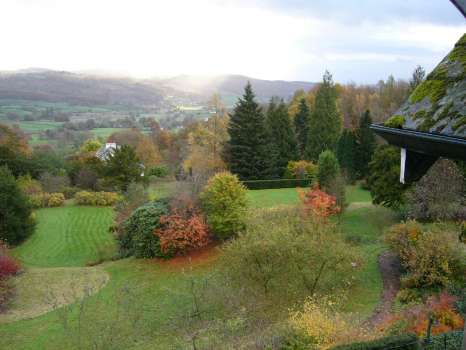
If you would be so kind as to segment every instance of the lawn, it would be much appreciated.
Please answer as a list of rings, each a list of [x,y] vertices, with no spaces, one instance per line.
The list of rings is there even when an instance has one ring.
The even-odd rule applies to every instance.
[[[102,264],[96,267],[82,267],[90,260],[95,259],[99,249],[112,244],[112,236],[107,232],[112,220],[112,210],[108,208],[66,206],[62,208],[50,208],[37,211],[38,226],[34,235],[14,252],[27,267],[25,274],[16,280],[22,300],[15,300],[16,314],[9,319],[18,321],[0,324],[0,349],[53,349],[91,348],[90,341],[99,344],[96,348],[147,349],[192,349],[188,335],[192,327],[202,327],[204,323],[190,317],[194,300],[190,291],[193,281],[200,284],[213,273],[219,250],[211,250],[204,256],[182,259],[175,263],[146,260],[126,259]],[[385,248],[381,239],[384,228],[395,221],[389,210],[370,204],[370,194],[358,187],[350,186],[347,190],[347,197],[354,203],[364,203],[356,206],[350,205],[338,221],[344,238],[358,249],[364,261],[357,276],[358,283],[347,292],[345,311],[357,313],[361,320],[369,316],[379,301],[382,285],[381,278],[377,265],[377,256]],[[249,202],[253,208],[292,204],[297,202],[298,196],[296,189],[248,190]],[[236,319],[225,322],[233,328],[225,334],[213,329],[214,338],[220,341],[213,348],[235,348],[234,343],[229,343],[228,336],[233,336],[237,332],[243,332]],[[73,304],[56,309],[50,308],[50,298],[46,294],[47,288],[69,301],[79,300]],[[156,184],[151,192],[154,197],[164,197],[173,190],[173,183]],[[222,311],[215,308],[207,298],[201,301],[202,309],[209,310],[209,317],[222,318]],[[94,293],[80,302],[81,297],[89,288]],[[117,341],[118,347],[109,346]],[[100,292],[94,289],[103,286]]]
[[[36,212],[38,224],[34,235],[19,247],[14,250],[14,254],[27,266],[46,267],[59,267],[82,266],[97,259],[100,250],[113,248],[115,243],[108,229],[112,222],[112,208],[96,207],[72,206],[68,205],[64,207],[40,209]]]

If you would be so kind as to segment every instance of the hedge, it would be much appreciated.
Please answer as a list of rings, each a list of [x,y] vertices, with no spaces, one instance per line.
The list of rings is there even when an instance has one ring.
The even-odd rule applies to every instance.
[[[404,334],[397,336],[390,336],[366,342],[358,342],[344,345],[340,345],[332,348],[331,350],[379,350],[386,349],[409,350],[415,350],[419,349],[419,340],[415,334]]]
[[[462,342],[463,338],[463,331],[455,331],[437,335],[432,337],[432,341],[425,346],[425,350],[454,350],[461,349]]]
[[[76,193],[74,197],[75,201],[78,205],[103,206],[111,206],[115,204],[119,199],[119,195],[114,192],[97,192],[81,191]]]
[[[313,183],[313,179],[275,179],[273,180],[247,180],[242,182],[249,190],[265,189],[292,188],[299,187],[309,187]]]

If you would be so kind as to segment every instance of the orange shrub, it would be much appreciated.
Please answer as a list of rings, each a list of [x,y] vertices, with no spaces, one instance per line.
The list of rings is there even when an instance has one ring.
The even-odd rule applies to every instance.
[[[303,205],[305,214],[308,215],[314,215],[318,217],[322,218],[326,220],[329,216],[334,215],[339,213],[341,209],[337,204],[336,197],[328,194],[325,192],[319,189],[318,185],[315,185],[312,190],[305,193],[304,194],[301,190],[300,195],[301,201]]]
[[[178,254],[183,254],[194,249],[203,247],[211,242],[208,227],[204,218],[204,217],[195,210],[189,208],[187,209],[174,209],[171,214],[161,217],[160,220],[161,228],[155,230],[155,235],[159,237],[160,241],[161,252],[168,256],[172,256]]]
[[[464,321],[459,313],[454,308],[455,297],[444,292],[437,296],[432,296],[428,298],[425,304],[412,306],[392,316],[386,320],[381,329],[390,332],[399,327],[400,323],[403,327],[402,332],[410,332],[415,333],[419,336],[426,336],[430,316],[432,316],[434,321],[432,328],[432,334],[435,335],[456,330],[461,330],[464,326]]]

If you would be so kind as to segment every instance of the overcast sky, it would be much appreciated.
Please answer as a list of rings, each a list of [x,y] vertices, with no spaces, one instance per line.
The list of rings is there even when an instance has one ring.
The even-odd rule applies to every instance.
[[[97,70],[146,78],[158,75],[195,74],[203,75],[220,74],[243,74],[258,78],[319,81],[325,69],[331,70],[336,81],[344,82],[373,83],[392,74],[399,78],[408,78],[416,65],[421,64],[429,71],[445,56],[466,29],[465,19],[448,0],[194,0],[0,0],[0,70],[11,70],[35,67],[75,71],[92,71]]]

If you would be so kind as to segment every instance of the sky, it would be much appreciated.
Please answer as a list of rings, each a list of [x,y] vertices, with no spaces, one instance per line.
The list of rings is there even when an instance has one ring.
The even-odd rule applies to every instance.
[[[183,74],[203,75],[238,74],[264,79],[319,81],[327,68],[338,82],[374,83],[392,74],[397,78],[408,78],[418,63],[429,72],[449,51],[466,30],[466,18],[447,0],[215,0],[0,0],[0,70],[14,70],[34,67],[81,72],[101,72],[145,78]]]

